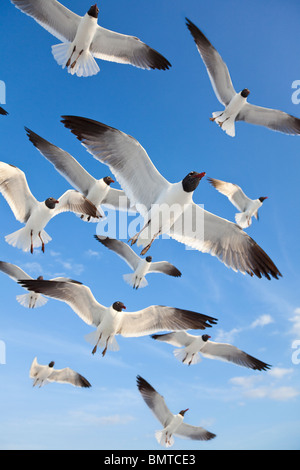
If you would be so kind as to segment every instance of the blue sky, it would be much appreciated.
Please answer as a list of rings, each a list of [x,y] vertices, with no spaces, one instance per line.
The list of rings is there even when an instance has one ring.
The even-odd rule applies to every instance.
[[[140,396],[135,384],[138,373],[162,394],[173,413],[188,407],[186,422],[201,425],[218,436],[208,443],[175,438],[174,450],[231,449],[298,449],[300,433],[299,407],[300,393],[300,365],[291,359],[298,356],[293,342],[300,340],[299,258],[299,138],[240,123],[236,127],[236,136],[233,140],[208,120],[212,112],[222,109],[213,92],[203,63],[185,23],[186,16],[203,31],[227,63],[236,89],[250,88],[249,102],[280,109],[300,117],[300,106],[292,103],[292,82],[300,79],[299,40],[300,5],[298,1],[192,0],[137,1],[103,0],[100,4],[99,24],[110,29],[137,36],[164,55],[173,64],[169,71],[146,71],[123,65],[99,61],[100,74],[89,78],[72,77],[57,65],[51,54],[51,46],[59,41],[5,0],[1,5],[0,51],[1,79],[6,85],[6,108],[9,114],[0,121],[1,160],[16,165],[24,171],[33,194],[41,201],[52,195],[58,197],[71,187],[27,140],[24,125],[71,153],[90,173],[99,178],[109,174],[108,168],[95,160],[60,122],[60,115],[73,114],[98,120],[134,136],[143,146],[158,169],[172,182],[178,181],[191,170],[205,171],[208,176],[240,184],[249,197],[269,196],[260,212],[260,221],[254,221],[248,232],[273,260],[284,276],[279,280],[254,279],[228,269],[213,256],[190,250],[173,240],[157,240],[151,249],[153,258],[169,260],[183,272],[182,279],[148,275],[149,287],[134,292],[123,280],[122,275],[130,271],[125,263],[94,240],[96,225],[84,223],[72,214],[59,215],[46,227],[53,240],[46,247],[46,252],[24,253],[8,245],[3,237],[20,228],[4,198],[0,196],[0,259],[20,266],[34,277],[70,276],[89,286],[99,302],[106,305],[121,299],[131,312],[153,304],[173,305],[218,317],[218,324],[209,331],[213,340],[228,341],[273,366],[269,372],[256,372],[230,364],[207,360],[189,368],[172,357],[173,346],[155,342],[150,338],[118,338],[120,351],[93,356],[84,335],[92,330],[65,304],[52,299],[41,309],[28,310],[17,304],[15,297],[25,291],[1,272],[0,339],[5,348],[5,364],[0,364],[0,449],[129,449],[162,450],[153,434],[160,426]],[[29,378],[30,365],[35,355],[44,365],[54,359],[58,368],[69,366],[81,373],[93,384],[91,389],[76,389],[67,385],[53,384],[35,390]],[[234,221],[235,208],[203,178],[193,199],[210,211]],[[63,4],[82,16],[91,4],[83,0],[65,0]]]

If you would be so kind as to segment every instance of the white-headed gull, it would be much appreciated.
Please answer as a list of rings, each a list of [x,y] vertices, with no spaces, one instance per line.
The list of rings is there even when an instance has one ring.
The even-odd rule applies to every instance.
[[[100,205],[102,204],[118,210],[128,210],[135,211],[130,206],[129,200],[123,191],[110,187],[114,181],[110,176],[106,176],[98,180],[91,175],[80,165],[76,159],[67,152],[47,141],[29,129],[25,128],[29,139],[42,155],[53,164],[56,169],[74,188],[80,192],[96,206],[103,216]],[[99,218],[91,218],[90,216],[80,215],[83,220],[94,222],[98,222]]]
[[[144,246],[141,254],[145,254],[157,236],[166,233],[178,241],[197,250],[216,256],[226,265],[237,271],[270,279],[270,276],[277,278],[281,275],[274,263],[256,242],[237,225],[207,211],[193,202],[193,193],[205,173],[190,172],[183,180],[173,184],[166,180],[155,167],[143,147],[132,137],[118,130],[96,121],[85,118],[73,116],[63,116],[63,123],[82,143],[86,148],[97,160],[108,165],[133,205],[144,216],[144,226],[140,232],[133,237],[132,241]]]
[[[8,115],[8,112],[1,107],[0,108],[0,115],[6,115],[4,116]]]
[[[272,109],[253,105],[247,102],[247,98],[251,92],[246,88],[237,93],[234,89],[228,69],[221,56],[201,31],[190,20],[186,19],[188,28],[192,35],[198,50],[204,62],[214,91],[219,102],[224,105],[225,110],[212,113],[211,120],[216,122],[229,136],[235,137],[235,121],[244,121],[251,124],[264,126],[273,130],[288,134],[300,134],[300,119],[295,117],[280,110]]]
[[[169,409],[166,404],[163,396],[158,393],[147,381],[140,376],[137,376],[137,386],[144,400],[155,416],[162,425],[163,429],[155,432],[155,436],[159,444],[165,447],[171,447],[174,443],[174,435],[185,438],[195,440],[202,440],[206,441],[216,437],[216,435],[199,426],[195,426],[183,423],[184,415],[189,409],[181,410],[178,414],[174,415]]]
[[[76,372],[69,367],[61,369],[54,369],[55,362],[51,361],[48,365],[40,365],[37,361],[37,357],[35,357],[31,365],[30,370],[29,376],[33,379],[33,386],[37,386],[41,387],[51,382],[66,383],[72,384],[73,386],[87,388],[91,387],[91,385],[86,378],[85,378],[80,374]]]
[[[27,308],[37,308],[42,306],[47,303],[48,299],[39,294],[32,291],[27,294],[19,295],[16,296],[17,301],[23,306]],[[34,279],[30,276],[19,267],[13,264],[4,261],[0,261],[0,270],[6,274],[16,282],[20,280]],[[69,281],[70,279],[62,277],[57,277],[50,280],[61,281]],[[43,276],[40,276],[36,279],[40,280],[43,279]]]
[[[208,181],[222,194],[228,197],[229,201],[241,212],[235,215],[235,220],[238,225],[242,228],[246,228],[251,225],[253,215],[258,221],[258,211],[264,202],[268,197],[264,197],[262,196],[257,199],[253,200],[247,197],[241,188],[236,184],[231,183],[212,178],[208,178]]]
[[[207,358],[220,360],[234,363],[238,365],[260,371],[270,369],[270,365],[257,359],[234,346],[230,344],[210,341],[210,336],[206,334],[201,336],[193,335],[185,331],[180,331],[159,335],[151,335],[156,340],[168,343],[181,349],[174,350],[174,356],[180,361],[188,365],[195,364],[201,361],[200,354]]]
[[[0,161],[0,191],[9,205],[16,219],[26,226],[4,238],[11,245],[32,253],[34,248],[41,246],[44,253],[45,246],[51,239],[44,229],[48,222],[55,216],[63,212],[69,211],[78,214],[85,214],[92,217],[100,217],[96,207],[80,193],[74,190],[68,190],[57,200],[51,196],[42,202],[37,201],[30,190],[24,172],[15,166]]]
[[[100,70],[94,58],[125,64],[130,64],[143,69],[168,69],[171,65],[168,60],[159,53],[135,37],[122,34],[103,28],[97,24],[99,10],[96,4],[91,6],[85,15],[81,17],[64,6],[56,0],[10,0],[14,5],[24,13],[30,16],[56,38],[63,42],[52,47],[52,53],[58,64],[65,68],[73,75],[84,77],[97,74]]]
[[[216,323],[216,319],[199,313],[172,307],[154,305],[136,312],[123,312],[126,307],[122,302],[118,301],[114,302],[109,308],[102,305],[97,301],[89,288],[81,283],[73,281],[67,282],[61,282],[41,280],[25,280],[19,282],[23,287],[67,303],[82,320],[89,325],[95,326],[97,330],[86,336],[86,339],[94,345],[93,354],[96,352],[98,345],[105,347],[102,353],[103,357],[108,349],[115,350],[119,349],[115,336],[119,334],[125,337],[138,337],[147,335],[158,331],[162,331],[194,329],[204,329]]]
[[[148,285],[148,283],[145,277],[147,273],[163,273],[175,277],[180,277],[181,273],[177,268],[167,261],[161,261],[153,262],[151,255],[144,258],[139,257],[132,249],[132,248],[122,241],[99,235],[94,235],[95,239],[111,250],[118,254],[134,271],[132,274],[125,274],[123,277],[126,282],[134,288],[136,289],[144,287]]]

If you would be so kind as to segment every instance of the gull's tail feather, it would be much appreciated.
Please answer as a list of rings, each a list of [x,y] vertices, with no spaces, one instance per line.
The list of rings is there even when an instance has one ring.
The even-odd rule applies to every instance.
[[[172,435],[169,439],[167,439],[166,432],[165,430],[160,430],[155,432],[155,437],[160,445],[164,446],[165,447],[171,447],[174,443],[174,439]]]
[[[84,336],[85,340],[94,346],[97,344],[97,346],[101,348],[106,346],[106,337],[101,337],[100,341],[99,338],[99,332],[100,331],[96,330]],[[114,351],[118,351],[119,350],[119,346],[114,336],[112,336],[108,339],[107,346],[108,350]]]
[[[29,294],[25,294],[16,296],[17,301],[23,306],[26,308],[36,308],[40,307],[44,305],[48,302],[48,299],[43,296],[39,294],[33,293],[27,293]]]
[[[75,74],[79,77],[84,77],[91,76],[97,74],[100,70],[92,54],[88,51],[77,51],[72,43],[61,43],[56,45],[52,46],[52,53],[55,59],[59,65],[63,68],[67,67],[69,73],[73,75]]]
[[[13,246],[21,249],[26,252],[31,250],[31,241],[30,230],[25,226],[17,231],[4,237],[7,243]],[[32,244],[33,248],[41,247],[42,243],[38,234],[34,234],[32,238]],[[53,239],[48,235],[46,231],[42,230],[41,233],[41,237],[45,245],[46,244]]]
[[[144,276],[141,280],[136,278],[136,276],[133,272],[133,274],[129,273],[131,274],[127,274],[123,275],[123,278],[127,284],[128,283],[131,286],[136,289],[145,287],[149,284]]]
[[[237,224],[238,225],[242,228],[246,228],[250,226],[251,224],[251,218],[247,217],[246,213],[244,212],[242,213],[237,213],[235,216],[235,220]]]
[[[185,348],[181,349],[175,349],[173,352],[174,355],[176,359],[185,364],[190,365],[195,364],[201,361],[200,355],[198,353],[192,354],[188,352],[187,352]]]

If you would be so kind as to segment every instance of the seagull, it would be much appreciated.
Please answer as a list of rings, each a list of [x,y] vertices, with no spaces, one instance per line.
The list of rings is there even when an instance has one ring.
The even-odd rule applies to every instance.
[[[18,282],[24,287],[31,291],[37,292],[67,303],[73,310],[86,324],[95,326],[98,329],[89,334],[84,338],[88,341],[96,345],[91,353],[95,354],[99,345],[104,347],[102,355],[106,354],[107,349],[115,350],[119,349],[115,336],[119,334],[125,337],[137,337],[144,336],[159,331],[166,330],[164,331],[187,329],[204,329],[216,323],[216,319],[212,317],[191,311],[171,307],[154,305],[136,312],[122,312],[126,308],[122,301],[115,301],[109,308],[102,305],[96,300],[89,287],[75,281],[65,282],[61,282],[42,280],[22,280]]]
[[[216,256],[227,266],[237,271],[271,279],[270,275],[277,279],[281,274],[273,262],[257,243],[237,225],[223,218],[217,216],[205,210],[193,202],[193,193],[205,174],[192,171],[177,183],[171,183],[162,176],[152,162],[143,147],[132,137],[118,130],[96,121],[85,118],[73,116],[63,116],[62,122],[81,142],[90,153],[99,161],[108,165],[110,169],[126,193],[131,203],[144,217],[144,228],[131,239],[132,244],[138,240],[138,244],[143,245],[142,256],[148,251],[155,238],[165,232],[178,241],[194,249]]]
[[[48,299],[41,295],[34,292],[29,292],[28,294],[20,295],[16,296],[17,301],[23,306],[27,308],[36,308],[40,307],[44,305],[48,302]],[[6,274],[15,281],[17,282],[20,280],[24,280],[28,279],[30,280],[34,279],[30,276],[19,267],[13,264],[4,261],[0,261],[0,270]],[[62,277],[58,277],[50,280],[61,281],[69,281],[70,279]],[[36,279],[43,280],[43,276],[40,276]]]
[[[235,216],[235,220],[238,225],[242,228],[246,228],[251,225],[253,215],[258,221],[258,210],[263,204],[264,200],[269,198],[265,196],[254,200],[252,200],[245,195],[243,191],[238,185],[231,183],[212,178],[208,178],[208,181],[221,193],[228,197],[229,201],[242,213],[237,213]]]
[[[6,115],[4,116],[8,115],[8,112],[1,107],[0,108],[0,115]]]
[[[144,69],[154,69],[167,70],[171,65],[168,60],[159,53],[135,37],[122,34],[103,28],[97,24],[99,11],[97,4],[91,6],[83,17],[76,14],[55,0],[10,0],[14,5],[24,13],[30,16],[50,33],[63,43],[52,46],[52,53],[58,64],[67,69],[71,76],[75,74],[79,77],[85,77],[97,74],[100,70],[94,58],[114,62],[132,65]]]
[[[78,192],[73,190],[66,191],[58,200],[52,197],[47,198],[44,202],[37,201],[30,190],[24,172],[15,166],[0,161],[0,191],[6,200],[18,221],[25,224],[25,227],[5,237],[5,240],[11,245],[19,248],[26,252],[30,250],[33,254],[33,248],[41,246],[43,253],[45,250],[45,244],[49,242],[52,238],[45,232],[44,228],[51,219],[62,212],[69,211],[80,214],[84,213],[95,218],[100,215],[95,207],[91,202]]]
[[[152,262],[152,257],[148,256],[144,259],[139,257],[132,249],[132,248],[125,243],[121,241],[104,236],[94,235],[94,238],[111,250],[117,253],[120,257],[124,259],[129,266],[134,270],[134,274],[125,274],[123,277],[125,281],[135,289],[141,288],[147,286],[148,283],[145,277],[147,273],[163,273],[175,277],[181,277],[181,272],[174,266],[166,261]]]
[[[155,416],[163,426],[163,430],[156,431],[155,436],[159,444],[166,447],[171,447],[174,443],[173,435],[177,435],[181,437],[196,440],[210,440],[216,436],[216,435],[198,426],[193,426],[182,422],[183,421],[185,414],[189,409],[182,410],[176,415],[172,414],[165,402],[164,397],[157,392],[145,379],[138,375],[137,378],[137,386],[144,400]]]
[[[114,181],[110,176],[106,176],[98,180],[89,174],[78,162],[75,158],[65,151],[44,139],[29,129],[25,127],[29,139],[42,155],[53,164],[56,169],[74,188],[80,192],[97,207],[102,216],[104,215],[99,204],[102,204],[120,210],[129,210],[134,212],[134,209],[130,207],[130,203],[124,191],[112,188],[111,185]],[[86,221],[93,222],[98,222],[99,218],[94,218],[82,214],[81,218]]]
[[[182,348],[174,350],[174,356],[180,361],[188,365],[195,364],[201,361],[200,355],[210,359],[216,359],[231,362],[241,366],[260,371],[270,369],[270,365],[255,358],[234,346],[230,344],[213,342],[209,340],[212,337],[206,334],[201,336],[196,336],[184,331],[183,331],[159,335],[152,335],[152,338],[159,341],[165,342],[177,347]]]
[[[235,121],[244,121],[251,124],[264,126],[272,130],[295,135],[300,133],[300,119],[295,117],[280,110],[266,108],[250,104],[246,101],[250,93],[249,89],[245,88],[237,93],[234,89],[228,69],[220,55],[201,31],[190,20],[186,18],[187,26],[196,44],[198,50],[204,62],[214,91],[218,100],[226,109],[222,111],[214,112],[210,121],[215,121],[228,136],[235,137]]]
[[[78,387],[88,388],[92,386],[84,377],[70,368],[54,369],[55,362],[51,361],[48,365],[40,365],[37,361],[37,357],[35,357],[31,365],[29,377],[33,379],[33,387],[38,385],[39,388],[49,383],[49,382],[68,383]]]

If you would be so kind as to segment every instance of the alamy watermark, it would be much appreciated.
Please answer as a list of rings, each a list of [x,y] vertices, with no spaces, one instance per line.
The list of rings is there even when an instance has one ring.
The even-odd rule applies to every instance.
[[[6,345],[4,341],[2,340],[0,340],[0,365],[2,364],[6,364]]]
[[[300,80],[293,80],[291,88],[296,90],[292,93],[292,95],[291,99],[293,104],[297,105],[300,104]]]
[[[292,354],[292,363],[295,365],[299,365],[300,363],[300,340],[294,340],[292,344],[292,349],[296,349],[295,350]]]
[[[0,104],[6,104],[6,85],[4,81],[0,80]]]
[[[175,204],[164,204],[152,204],[150,211],[144,206],[139,203],[136,207],[137,212],[133,212],[125,210],[115,211],[115,208],[106,205],[105,217],[97,224],[96,234],[120,240],[126,240],[130,239],[139,233],[138,239],[144,244],[149,243],[156,238],[160,237],[164,239],[174,238],[186,244],[186,249],[193,249],[190,245],[195,240],[199,243],[204,242],[204,206],[200,205],[186,204],[187,205]],[[119,208],[126,208],[127,201],[127,197],[119,197]],[[147,225],[147,220],[151,221]]]

